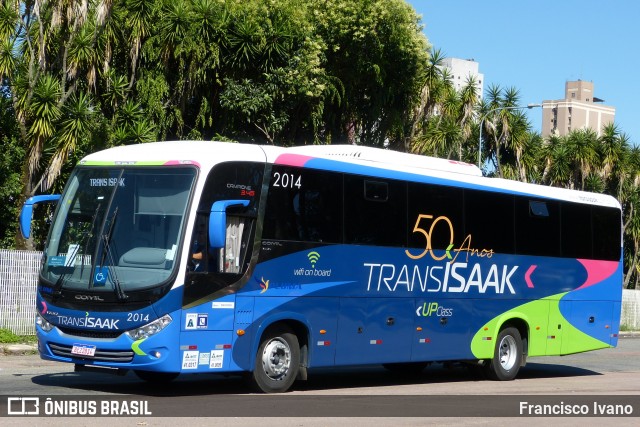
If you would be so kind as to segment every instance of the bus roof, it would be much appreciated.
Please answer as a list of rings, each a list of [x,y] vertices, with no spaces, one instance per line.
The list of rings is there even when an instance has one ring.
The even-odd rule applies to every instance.
[[[504,179],[483,177],[479,168],[467,163],[370,147],[351,145],[318,145],[283,147],[211,141],[165,141],[116,147],[91,154],[81,160],[80,165],[163,165],[192,164],[207,170],[219,162],[235,160],[254,161],[293,166],[301,166],[415,181],[417,177],[429,177],[425,181],[445,185],[465,187],[497,192],[505,192],[620,208],[619,201],[608,195],[526,183]]]
[[[476,176],[482,176],[482,171],[474,165],[458,161],[404,153],[392,150],[353,145],[315,145],[292,147],[287,149],[287,154],[302,155],[313,157],[319,157],[352,163],[360,163],[382,168],[389,167],[397,168],[402,167],[429,170],[433,170]]]

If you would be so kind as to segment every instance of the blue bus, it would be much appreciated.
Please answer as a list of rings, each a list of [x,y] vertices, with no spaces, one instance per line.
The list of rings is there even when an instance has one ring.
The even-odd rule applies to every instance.
[[[619,332],[623,273],[621,211],[618,201],[609,196],[484,177],[474,165],[367,147],[341,145],[282,147],[199,141],[176,141],[117,147],[89,155],[77,164],[62,195],[35,196],[24,203],[20,224],[27,238],[34,204],[57,201],[39,273],[36,326],[39,352],[43,359],[75,364],[76,369],[124,373],[130,370],[148,382],[169,381],[181,374],[216,373],[244,373],[259,392],[285,392],[311,368],[379,364],[393,370],[418,371],[431,362],[459,361],[480,365],[491,379],[512,380],[531,356],[562,355],[616,346]]]

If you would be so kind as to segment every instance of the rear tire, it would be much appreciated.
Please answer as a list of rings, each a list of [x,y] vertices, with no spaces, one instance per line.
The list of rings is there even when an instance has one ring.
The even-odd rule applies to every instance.
[[[497,340],[493,358],[489,362],[486,366],[486,373],[488,377],[493,380],[504,381],[512,380],[516,377],[523,360],[523,345],[520,333],[515,327],[509,327],[502,330],[499,334]]]
[[[300,362],[300,350],[299,341],[296,335],[286,326],[280,326],[267,331],[264,335],[260,344],[256,357],[254,369],[249,378],[252,386],[258,391],[266,393],[279,393],[286,392],[293,384],[298,374]]]

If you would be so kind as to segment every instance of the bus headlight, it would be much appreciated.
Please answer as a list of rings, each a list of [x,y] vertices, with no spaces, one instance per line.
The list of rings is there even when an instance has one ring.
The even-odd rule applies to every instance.
[[[36,313],[35,323],[45,332],[49,332],[53,329],[53,325],[46,320],[45,318],[40,315],[40,313]]]
[[[127,335],[135,341],[149,337],[158,333],[172,322],[171,315],[166,314],[158,319],[148,324],[138,328],[125,332],[126,336]]]

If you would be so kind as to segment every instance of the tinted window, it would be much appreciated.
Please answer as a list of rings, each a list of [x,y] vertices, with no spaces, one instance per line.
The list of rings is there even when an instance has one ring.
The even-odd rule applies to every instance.
[[[210,173],[207,178],[199,206],[199,211],[206,212],[210,212],[213,202],[220,200],[249,200],[250,204],[248,208],[243,208],[244,211],[256,213],[262,184],[262,176],[264,172],[264,165],[259,163],[237,162],[229,162],[217,165]]]
[[[409,247],[426,249],[426,237],[420,232],[413,232],[415,226],[430,234],[431,249],[446,249],[451,243],[453,237],[453,243],[460,244],[464,239],[463,204],[463,190],[451,187],[409,183],[408,191]],[[428,215],[432,217],[423,219],[417,225],[418,215]],[[454,231],[452,237],[450,223]],[[445,217],[449,222],[440,218]]]
[[[337,243],[342,241],[342,175],[338,173],[291,167],[273,166],[265,217],[263,237],[267,239]]]
[[[514,205],[513,196],[505,194],[478,191],[474,190],[465,190],[465,211],[466,227],[465,234],[471,236],[471,248],[480,249],[492,250],[496,253],[512,254],[514,250]]]
[[[407,227],[406,204],[406,186],[404,182],[346,175],[345,180],[345,243],[386,246],[406,246]]]
[[[560,226],[559,203],[553,201],[535,200],[524,197],[517,197],[515,205],[516,235],[516,253],[524,255],[551,256],[560,256]]]
[[[384,202],[388,201],[389,195],[389,186],[387,182],[374,181],[364,180],[364,194],[365,200],[377,202]]]
[[[573,203],[563,203],[561,209],[562,237],[561,235],[562,253],[562,257],[591,259],[593,255],[591,208],[590,206]]]
[[[610,208],[593,206],[592,209],[593,235],[593,246],[594,258],[597,259],[616,261],[620,260],[621,240],[621,214],[619,210],[614,208]]]

